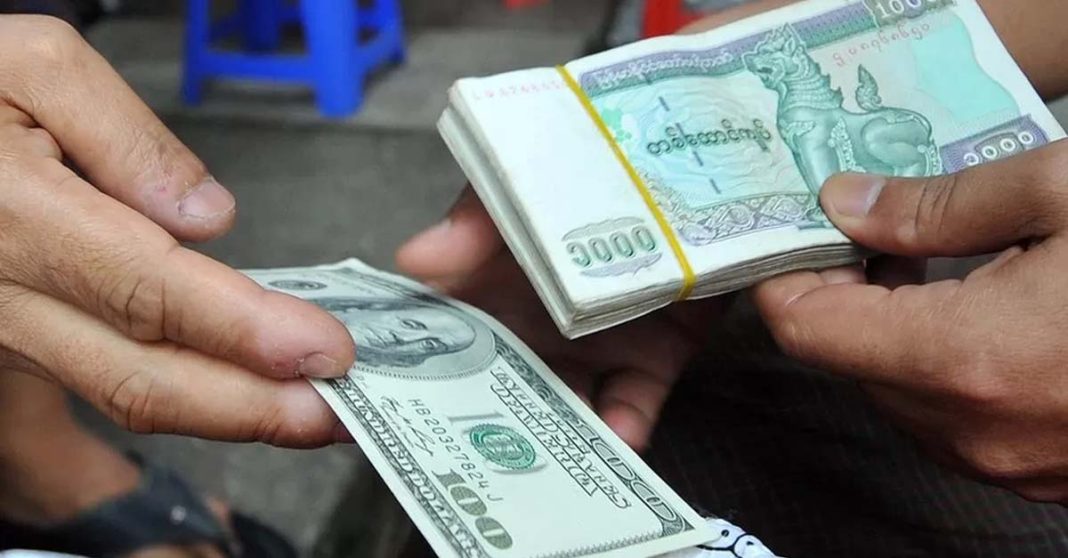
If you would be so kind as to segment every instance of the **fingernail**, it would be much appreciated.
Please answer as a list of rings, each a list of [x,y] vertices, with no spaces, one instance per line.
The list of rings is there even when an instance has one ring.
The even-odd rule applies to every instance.
[[[236,202],[234,196],[211,177],[193,188],[179,201],[178,210],[181,216],[197,219],[212,219],[233,212]]]
[[[300,361],[298,372],[301,376],[316,378],[336,378],[344,375],[346,370],[340,366],[337,361],[321,353],[316,353],[306,357]]]
[[[823,198],[830,206],[834,213],[847,217],[859,218],[867,216],[886,184],[886,178],[881,176],[849,173],[838,176],[827,182],[822,192]]]

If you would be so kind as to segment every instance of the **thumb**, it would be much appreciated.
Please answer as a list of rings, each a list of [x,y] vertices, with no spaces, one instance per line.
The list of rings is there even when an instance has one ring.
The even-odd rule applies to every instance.
[[[951,363],[964,360],[952,352],[958,344],[949,342],[959,329],[954,320],[945,320],[938,317],[958,314],[957,295],[959,283],[946,282],[890,290],[884,287],[857,282],[837,269],[820,272],[798,272],[777,277],[755,286],[751,292],[753,300],[776,342],[786,354],[801,361],[855,380],[876,383],[919,386],[936,383]]]
[[[869,175],[845,174],[832,177],[821,191],[821,202],[827,215],[837,227],[857,243],[881,252],[905,256],[930,257],[953,257],[995,252],[1027,240],[1050,236],[1063,226],[1068,215],[1065,204],[1068,199],[1065,170],[1068,166],[1068,142],[1058,142],[1047,147],[1005,160],[971,168],[957,174],[917,179],[892,178]]]
[[[397,252],[396,258],[398,269],[422,280],[436,283],[440,286],[449,287],[458,282],[462,282],[472,274],[491,261],[505,249],[504,241],[490,216],[473,190],[467,187],[444,221],[419,234],[404,244]]]

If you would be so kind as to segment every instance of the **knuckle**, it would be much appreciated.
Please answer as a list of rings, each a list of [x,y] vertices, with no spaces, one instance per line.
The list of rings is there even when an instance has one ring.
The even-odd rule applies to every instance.
[[[914,202],[903,217],[895,232],[898,245],[911,245],[917,243],[937,243],[943,238],[943,231],[952,210],[953,201],[961,176],[953,174],[927,178],[921,182]]]
[[[964,344],[953,341],[960,335],[950,334],[944,350],[953,355],[952,362],[942,377],[942,387],[944,395],[961,404],[984,413],[999,413],[1012,405],[1014,400],[1010,388],[1004,381],[1003,366],[999,360],[980,344]],[[959,347],[971,347],[966,350]]]
[[[64,66],[72,62],[87,45],[76,29],[61,19],[49,16],[24,15],[9,23],[16,31],[10,38],[16,41],[24,55],[24,62],[38,69],[43,65]]]
[[[954,451],[963,462],[982,478],[995,481],[1009,481],[1029,478],[1032,474],[1029,465],[1018,457],[1015,453],[1003,445],[980,439],[955,443]]]
[[[37,114],[53,91],[70,79],[69,73],[84,66],[85,55],[90,49],[84,39],[71,25],[56,17],[36,15],[4,16],[4,27],[0,32],[3,41],[0,45],[7,52],[16,52],[17,56],[4,57],[0,65],[0,80],[5,83],[0,95],[13,105],[31,114]]]
[[[101,410],[116,424],[129,431],[140,434],[175,433],[187,433],[189,414],[181,411],[190,402],[183,400],[179,386],[180,376],[167,369],[165,363],[187,360],[193,351],[176,344],[156,344],[150,351],[141,354],[142,358],[125,362],[125,368],[117,372],[113,361],[109,366],[99,367],[101,377],[93,385],[98,385],[97,396]],[[110,363],[100,362],[104,366]]]
[[[162,339],[165,313],[165,281],[161,278],[146,276],[136,272],[132,274],[124,274],[119,280],[110,282],[106,287],[98,289],[102,300],[98,303],[110,323],[117,324],[126,334],[135,339],[145,341],[153,341]]]
[[[166,277],[153,271],[151,263],[143,260],[138,254],[117,255],[116,251],[105,250],[94,258],[90,255],[83,261],[92,276],[97,277],[96,284],[89,288],[96,298],[96,306],[101,316],[133,339],[144,341],[157,341],[163,339],[167,332],[168,317],[167,282]],[[172,243],[168,251],[179,248],[178,243]]]
[[[943,381],[943,393],[959,403],[975,406],[980,406],[985,409],[999,405],[1003,399],[1000,387],[991,378],[985,361],[981,357],[961,355],[957,362],[949,366]]]
[[[140,434],[150,434],[160,432],[159,426],[155,412],[158,407],[156,383],[158,379],[152,374],[139,370],[134,370],[118,378],[103,394],[103,409],[112,421],[128,431]]]
[[[284,442],[283,435],[287,422],[286,413],[282,408],[275,406],[264,412],[252,429],[251,435],[251,439],[271,445],[280,445]]]

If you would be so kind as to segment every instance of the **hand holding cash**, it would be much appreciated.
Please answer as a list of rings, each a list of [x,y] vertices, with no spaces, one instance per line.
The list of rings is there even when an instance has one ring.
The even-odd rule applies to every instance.
[[[1064,135],[1012,62],[973,1],[812,0],[704,35],[647,42],[554,68],[457,83],[440,127],[517,259],[560,329],[574,337],[624,323],[677,300],[728,292],[784,271],[856,261],[862,255],[828,220],[817,203],[820,186],[832,175],[847,171],[930,177],[1043,146]],[[484,313],[400,279],[351,262],[319,268],[249,272],[259,283],[312,301],[344,320],[361,349],[357,367],[344,379],[316,383],[438,553],[449,556],[649,556],[704,542],[686,555],[738,551],[708,542],[724,535],[714,533],[618,440],[517,337]],[[431,278],[507,320],[510,311],[529,319],[529,302],[507,290],[517,280],[509,257],[492,244],[459,267],[478,271]],[[610,347],[625,355],[631,342],[669,337],[670,319]],[[402,258],[402,266],[420,276],[418,257]],[[638,320],[609,333],[641,327]],[[842,86],[854,89],[847,101]]]
[[[918,177],[952,172],[1042,146],[1065,135],[999,41],[974,0],[809,0],[699,35],[655,39],[582,59],[556,69],[535,69],[456,83],[440,130],[562,332],[572,338],[617,325],[679,300],[721,294],[789,270],[826,267],[859,260],[863,254],[827,221],[818,204],[818,190],[827,178],[842,171]]]
[[[473,192],[467,189],[451,212],[446,227],[434,228],[405,245],[398,254],[397,263],[401,271],[435,286],[444,292],[488,312],[519,336],[573,389],[588,402],[611,429],[636,450],[644,449],[675,381],[686,365],[708,341],[709,324],[720,316],[723,300],[711,299],[679,305],[596,335],[573,341],[562,337],[511,254],[505,249],[503,240]]]

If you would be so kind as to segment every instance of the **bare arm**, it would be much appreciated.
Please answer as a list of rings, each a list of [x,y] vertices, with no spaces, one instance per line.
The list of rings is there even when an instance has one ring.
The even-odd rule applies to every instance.
[[[1056,98],[1068,93],[1068,66],[1063,59],[1068,49],[1068,33],[1064,26],[1068,18],[1068,2],[1061,0],[1030,0],[1023,2],[1016,0],[978,0],[990,20],[1007,47],[1040,94],[1047,99]],[[699,21],[682,31],[690,33],[711,29],[769,10],[790,4],[798,0],[758,0],[751,3],[717,13]]]

